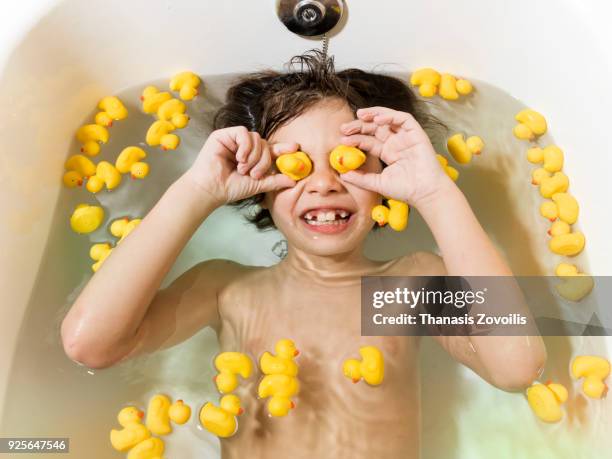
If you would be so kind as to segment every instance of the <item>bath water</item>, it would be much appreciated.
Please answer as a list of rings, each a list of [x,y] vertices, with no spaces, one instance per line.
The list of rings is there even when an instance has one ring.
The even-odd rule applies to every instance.
[[[88,251],[92,243],[116,241],[107,231],[108,223],[119,217],[142,218],[172,182],[188,169],[210,131],[213,117],[235,75],[204,77],[205,90],[192,102],[188,102],[189,126],[177,132],[182,142],[174,152],[144,145],[145,134],[153,118],[140,112],[140,92],[149,83],[164,89],[168,80],[149,82],[117,93],[130,112],[128,119],[113,124],[110,140],[95,159],[114,162],[121,149],[129,145],[144,147],[151,172],[145,180],[131,180],[126,175],[118,189],[91,194],[84,189],[62,189],[40,270],[20,334],[9,386],[3,428],[13,435],[71,436],[71,457],[107,458],[114,454],[108,440],[109,429],[118,427],[115,414],[128,402],[145,409],[149,397],[158,391],[183,400],[193,408],[192,420],[165,438],[168,458],[218,457],[219,445],[217,438],[197,427],[197,412],[204,401],[219,401],[212,379],[214,373],[212,361],[218,350],[215,334],[207,328],[178,346],[126,362],[108,370],[92,371],[78,366],[64,357],[58,329],[66,312],[91,275]],[[598,404],[570,395],[566,419],[558,425],[544,425],[531,412],[523,394],[508,394],[493,388],[455,363],[429,339],[424,339],[421,361],[422,429],[421,447],[423,459],[453,458],[554,458],[599,457],[589,444],[598,429]],[[458,182],[484,227],[503,252],[516,275],[551,275],[560,258],[549,253],[546,246],[548,222],[539,215],[540,193],[529,183],[532,166],[525,160],[526,143],[513,138],[514,115],[525,106],[504,91],[475,80],[475,94],[451,104],[437,98],[425,102],[427,109],[449,128],[431,133],[438,152],[447,156],[444,139],[457,132],[481,136],[486,144],[483,153],[466,166],[450,163],[461,172]],[[286,244],[278,231],[256,232],[234,208],[224,207],[213,213],[192,238],[164,282],[164,286],[197,262],[213,258],[228,258],[246,265],[271,266],[286,254]],[[408,231],[397,234],[388,229],[372,233],[366,244],[367,255],[381,261],[417,250],[435,250],[434,239],[418,215],[413,211]],[[583,338],[546,338],[549,359],[543,380],[550,378],[572,387],[566,368],[573,354],[580,352],[603,352],[586,348]],[[87,236],[71,232],[68,221],[74,207],[80,203],[100,204],[107,210],[104,225]],[[576,258],[582,269],[589,272],[585,255]],[[65,157],[79,152],[75,141]],[[543,145],[553,142],[548,134],[538,141]],[[91,122],[94,111],[82,121]]]

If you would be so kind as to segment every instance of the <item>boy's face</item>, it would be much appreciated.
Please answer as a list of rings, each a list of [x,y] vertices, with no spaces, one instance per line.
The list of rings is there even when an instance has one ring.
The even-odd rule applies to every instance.
[[[329,164],[329,153],[340,144],[340,125],[355,119],[351,110],[342,100],[330,99],[317,104],[295,119],[278,129],[269,139],[270,143],[285,142],[296,142],[312,161],[313,167],[312,173],[292,188],[266,194],[264,204],[269,210],[277,227],[285,236],[290,244],[308,253],[321,256],[330,256],[350,252],[360,247],[374,223],[370,216],[372,208],[381,202],[381,197],[373,192],[362,189],[342,181],[338,173]],[[378,173],[382,168],[379,160],[375,157],[367,155],[367,159],[361,170]]]

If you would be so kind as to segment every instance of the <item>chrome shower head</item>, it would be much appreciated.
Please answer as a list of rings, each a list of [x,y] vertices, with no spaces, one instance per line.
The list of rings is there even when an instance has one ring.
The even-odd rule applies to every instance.
[[[291,32],[304,37],[313,37],[325,34],[334,28],[340,20],[344,11],[344,7],[343,0],[277,0],[277,14],[280,20]]]

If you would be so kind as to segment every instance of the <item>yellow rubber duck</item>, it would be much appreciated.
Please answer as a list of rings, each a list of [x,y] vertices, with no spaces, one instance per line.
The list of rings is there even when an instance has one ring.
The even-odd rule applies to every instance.
[[[534,170],[533,169],[531,176],[531,183],[534,185],[539,185],[545,180],[550,178],[551,176],[552,175],[543,168],[538,168]]]
[[[151,436],[149,430],[141,423],[144,413],[133,406],[129,406],[121,409],[116,419],[123,428],[122,430],[111,429],[110,434],[110,441],[114,449],[118,451],[126,451]]]
[[[479,155],[484,147],[484,143],[480,137],[476,136],[471,136],[466,140],[463,134],[459,133],[450,137],[447,141],[447,149],[452,156],[458,163],[465,164],[469,163],[472,159],[473,155]]]
[[[85,204],[80,204],[76,206],[70,219],[71,228],[76,232],[80,234],[86,234],[95,231],[101,224],[104,219],[105,214],[102,207]]]
[[[264,376],[258,387],[258,394],[259,398],[266,398],[270,397],[267,406],[269,414],[274,417],[279,417],[287,415],[290,409],[294,409],[295,405],[290,399],[299,393],[299,382],[296,377],[283,374],[272,374]]]
[[[388,223],[391,228],[395,231],[403,231],[408,227],[410,209],[407,203],[391,199],[387,199],[387,206],[383,205],[379,205],[374,207],[371,212],[371,216],[374,221],[376,221],[379,226],[383,226]]]
[[[545,384],[535,383],[525,391],[529,405],[538,418],[547,423],[555,423],[561,421],[564,415],[561,406],[568,399],[568,393],[566,388],[562,384],[550,383]]]
[[[298,393],[299,389],[299,382],[297,378],[298,370],[297,364],[293,360],[299,353],[293,341],[289,339],[281,339],[275,344],[276,357],[265,351],[260,360],[260,365],[262,372],[266,375],[259,384],[258,391],[259,398],[265,398],[270,397],[267,406],[269,414],[276,417],[287,415],[289,410],[295,406],[290,398]]]
[[[556,221],[555,220],[548,231],[549,236],[557,236],[565,234],[569,234],[571,232],[571,228],[569,224],[560,220]]]
[[[93,193],[100,191],[105,186],[109,191],[118,187],[122,179],[121,174],[114,165],[106,161],[100,161],[96,167],[96,174],[89,178],[86,185],[87,190]]]
[[[379,226],[383,226],[387,224],[389,219],[389,215],[390,209],[384,205],[381,204],[374,207],[371,212],[371,217]]]
[[[156,394],[150,399],[147,410],[146,421],[146,426],[153,434],[160,435],[168,435],[172,430],[169,415],[169,410],[171,403],[169,398],[162,394]]]
[[[173,423],[181,425],[186,423],[189,419],[191,415],[191,408],[185,404],[183,400],[180,399],[175,402],[169,407],[168,414],[170,419]]]
[[[224,393],[234,392],[238,385],[238,380],[237,375],[240,375],[243,379],[247,379],[251,376],[253,369],[253,364],[250,358],[245,354],[237,352],[222,352],[215,358],[214,365],[219,373],[213,378],[219,392]]]
[[[410,80],[411,85],[418,87],[420,95],[427,98],[432,97],[437,94],[441,79],[440,73],[431,68],[421,68],[412,73]]]
[[[312,164],[308,156],[304,152],[298,151],[299,152],[284,154],[280,155],[276,160],[276,165],[279,171],[293,180],[298,181],[308,176],[312,170]]]
[[[389,209],[388,223],[391,228],[395,231],[401,231],[405,230],[408,225],[409,214],[410,210],[408,204],[403,202],[392,199],[388,199],[387,202]]]
[[[602,357],[589,355],[577,356],[573,361],[571,367],[571,373],[573,378],[577,379],[584,378],[582,390],[590,398],[597,399],[601,399],[607,394],[608,388],[604,381],[610,374],[611,367],[609,361]]]
[[[78,141],[82,144],[81,152],[85,153],[90,156],[96,156],[100,151],[100,143],[104,144],[108,142],[109,136],[109,132],[105,127],[95,124],[89,124],[81,127],[77,130],[76,137]]]
[[[555,287],[560,296],[570,301],[578,302],[590,294],[590,293],[594,287],[594,282],[592,277],[578,271],[578,269],[575,265],[566,263],[560,263],[555,270],[555,275],[562,279],[561,283],[556,285]]]
[[[109,96],[104,98],[99,102],[98,107],[101,111],[96,114],[95,119],[95,123],[101,126],[107,127],[111,127],[114,121],[118,121],[127,118],[128,112],[120,99],[114,96]]]
[[[123,149],[118,156],[115,163],[115,166],[119,172],[123,174],[130,173],[133,178],[143,178],[148,175],[149,169],[147,164],[141,161],[143,159],[147,156],[145,151],[138,147],[130,146]]]
[[[373,386],[380,385],[384,379],[384,358],[381,351],[374,346],[364,346],[359,349],[362,360],[352,359],[347,359],[343,365],[343,371],[344,375],[355,383],[359,382],[362,378],[368,384]]]
[[[469,81],[465,79],[457,79],[456,84],[456,89],[459,94],[465,96],[471,94],[473,91],[473,86],[470,81]]]
[[[207,430],[217,436],[222,438],[226,438],[230,437],[236,433],[238,427],[238,423],[236,417],[242,414],[243,410],[240,405],[240,400],[235,394],[229,394],[222,397],[220,401],[220,408],[209,402],[204,405],[199,414],[199,419],[202,426]]]
[[[104,262],[112,252],[112,246],[108,243],[98,243],[93,245],[90,249],[89,256],[96,262],[91,265],[93,272],[97,272]]]
[[[516,125],[513,131],[514,135],[519,139],[526,140],[533,140],[537,137],[547,133],[547,123],[545,118],[539,113],[530,109],[526,109],[519,112],[514,118],[520,123]]]
[[[298,368],[296,363],[292,360],[299,354],[299,350],[297,350],[293,341],[288,339],[281,339],[275,344],[276,357],[267,351],[263,353],[260,359],[260,367],[262,372],[267,375],[276,374],[284,374],[290,376],[297,376],[298,372]]]
[[[366,160],[366,155],[360,150],[358,148],[344,145],[339,145],[332,150],[329,157],[329,160],[331,167],[341,174],[348,172],[348,171],[358,169]]]
[[[194,73],[189,71],[185,71],[174,76],[170,81],[169,87],[171,91],[179,91],[180,98],[184,100],[191,100],[198,95],[198,88],[201,82],[200,78]]]
[[[129,218],[125,217],[114,220],[111,224],[109,229],[112,235],[121,239],[116,243],[120,243],[124,239],[141,223],[142,219],[134,219],[130,220]]]
[[[163,459],[162,455],[164,451],[164,444],[163,440],[155,437],[151,437],[141,442],[134,447],[128,452],[127,459]]]
[[[83,183],[83,179],[82,175],[75,171],[67,171],[63,176],[62,180],[65,186],[69,188],[73,188],[81,186]]]
[[[148,164],[144,162],[138,162],[133,164],[130,170],[131,174],[130,174],[132,179],[143,179],[147,176],[148,176],[150,169]]]
[[[459,94],[457,90],[457,79],[453,75],[446,73],[441,74],[439,90],[439,95],[446,100],[456,100],[459,98]]]
[[[161,145],[163,150],[175,150],[180,143],[180,138],[174,134],[170,133],[177,128],[171,122],[163,120],[157,120],[149,128],[146,135],[146,143],[151,146],[156,146]]]
[[[543,168],[548,172],[554,173],[562,170],[564,162],[564,154],[562,150],[555,145],[549,145],[543,149],[539,147],[533,147],[527,150],[527,157],[528,161],[534,164],[543,164]]]
[[[551,198],[554,194],[559,193],[563,193],[567,191],[569,187],[569,180],[567,176],[562,172],[556,172],[551,176],[542,176],[539,183],[540,187],[540,193],[542,197],[547,198]],[[544,170],[547,174],[549,172]]]
[[[583,233],[578,231],[554,236],[549,241],[549,247],[550,251],[556,254],[570,257],[579,254],[584,249],[585,243],[585,238]]]
[[[457,180],[459,176],[459,172],[454,168],[453,167],[448,165],[448,160],[443,156],[439,154],[436,154],[436,157],[444,171],[453,181]]]
[[[162,103],[172,99],[172,95],[168,92],[160,92],[160,90],[154,86],[147,86],[143,91],[140,98],[142,102],[142,108],[145,113],[150,114],[158,113],[157,112]]]
[[[567,193],[556,193],[551,196],[552,200],[544,201],[540,207],[540,213],[545,217],[554,222],[558,217],[562,221],[568,224],[573,224],[577,221],[579,213],[579,206],[577,201],[574,197]]]
[[[553,223],[558,217],[558,211],[557,204],[552,201],[548,200],[543,202],[540,206],[540,214],[544,217],[548,219]]]
[[[96,170],[96,166],[90,159],[83,155],[77,154],[68,158],[64,165],[66,172],[63,178],[63,182],[67,187],[71,188],[83,185],[83,180],[95,174]]]
[[[186,114],[186,104],[180,100],[174,98],[162,103],[157,110],[157,115],[160,120],[168,121],[172,123],[176,128],[180,129],[186,127],[189,121],[189,117]]]
[[[552,195],[552,201],[556,204],[558,211],[558,215],[561,220],[569,224],[573,224],[577,221],[579,213],[579,205],[576,199],[571,195],[562,191],[561,193],[556,193]]]

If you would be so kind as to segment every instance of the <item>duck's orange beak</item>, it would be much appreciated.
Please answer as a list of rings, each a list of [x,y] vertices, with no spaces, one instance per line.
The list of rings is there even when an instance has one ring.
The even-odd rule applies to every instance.
[[[297,348],[294,352],[294,357],[299,355],[300,353],[300,352]]]
[[[244,413],[244,409],[241,407],[240,407],[237,414],[239,416],[243,414]]]

